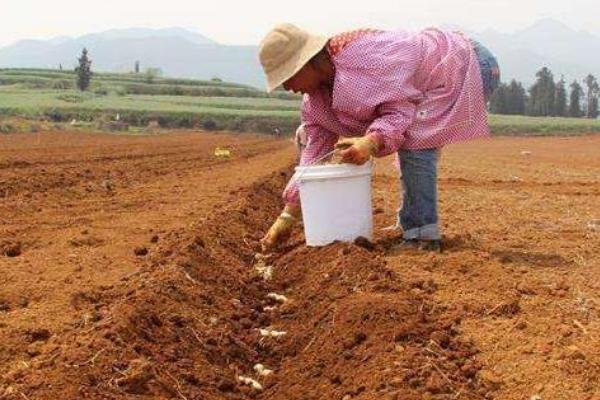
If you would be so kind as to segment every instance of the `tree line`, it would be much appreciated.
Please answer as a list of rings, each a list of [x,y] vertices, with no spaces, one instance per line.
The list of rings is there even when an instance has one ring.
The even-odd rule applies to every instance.
[[[556,82],[550,68],[544,67],[536,73],[536,81],[527,91],[520,82],[513,79],[510,83],[502,83],[495,92],[490,101],[490,112],[498,114],[540,116],[553,116],[583,118],[599,118],[599,106],[600,86],[597,78],[590,73],[583,81],[581,85],[576,79],[568,86],[563,76]]]

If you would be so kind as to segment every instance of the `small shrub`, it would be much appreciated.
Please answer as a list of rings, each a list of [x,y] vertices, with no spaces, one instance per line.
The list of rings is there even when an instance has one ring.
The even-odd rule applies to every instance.
[[[56,109],[52,109],[48,111],[47,110],[46,115],[51,121],[56,122],[61,122],[65,120],[65,119],[64,115],[58,110]]]
[[[118,96],[123,96],[127,95],[128,92],[127,91],[124,87],[120,87],[120,86],[115,89],[115,94]]]
[[[202,129],[211,131],[212,130],[216,130],[217,128],[217,123],[211,118],[207,118],[202,120],[201,125]]]
[[[183,96],[184,94],[184,90],[179,86],[174,86],[173,89],[172,94],[178,96]]]
[[[61,90],[73,89],[73,85],[71,81],[62,79],[57,79],[59,80],[54,80],[51,85],[51,89]]]
[[[160,130],[160,124],[158,120],[150,120],[148,123],[148,124],[144,130],[147,133],[158,133]]]
[[[15,126],[10,123],[0,123],[0,133],[5,134],[11,133],[16,131]]]

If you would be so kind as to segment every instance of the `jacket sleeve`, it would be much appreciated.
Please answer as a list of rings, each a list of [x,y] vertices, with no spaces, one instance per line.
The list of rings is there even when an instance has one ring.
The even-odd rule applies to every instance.
[[[397,100],[382,104],[377,109],[377,117],[367,129],[367,135],[375,137],[380,145],[377,155],[379,157],[385,156],[396,152],[401,148],[405,138],[405,133],[408,128],[414,121],[415,105],[409,101],[403,100]]]

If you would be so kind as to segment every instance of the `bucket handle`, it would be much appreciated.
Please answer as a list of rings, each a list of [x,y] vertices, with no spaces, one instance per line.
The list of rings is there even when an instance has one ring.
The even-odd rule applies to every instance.
[[[307,167],[312,166],[316,164],[333,155],[338,150],[336,149],[333,150],[303,166],[301,167]],[[298,175],[294,174],[294,175],[290,181],[295,182],[302,177],[307,170],[303,169]]]
[[[307,167],[312,166],[316,164],[333,155],[340,150],[344,150],[352,146],[351,144],[347,143],[342,143],[340,144],[336,144],[335,148],[331,151],[303,166],[301,167]],[[291,179],[292,182],[295,182],[303,176],[307,169],[303,169],[299,175],[298,173],[297,177],[294,173],[294,175]]]

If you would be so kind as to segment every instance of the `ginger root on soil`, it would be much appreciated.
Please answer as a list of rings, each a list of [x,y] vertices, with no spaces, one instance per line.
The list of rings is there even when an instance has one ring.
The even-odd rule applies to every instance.
[[[255,266],[254,267],[255,271],[261,276],[262,276],[263,280],[267,281],[271,279],[273,274],[273,267],[270,265],[266,265],[265,261],[260,260],[262,261],[257,262]]]
[[[274,371],[266,368],[265,368],[263,364],[262,364],[259,363],[254,366],[254,370],[261,376],[268,376],[272,374],[273,372]]]
[[[261,384],[255,380],[251,378],[242,376],[238,376],[238,381],[239,381],[251,387],[256,390],[260,391],[264,390]]]
[[[275,293],[269,293],[268,295],[267,293],[267,298],[274,300],[278,302],[284,303],[288,301],[288,299],[286,296],[277,294]]]
[[[259,329],[261,336],[265,337],[269,337],[278,338],[286,335],[288,333],[284,331],[278,331],[268,328],[266,329]]]

